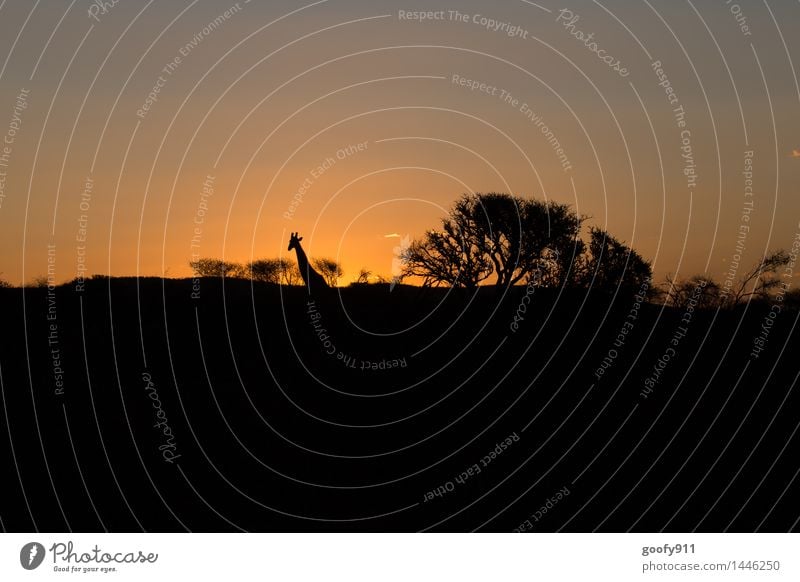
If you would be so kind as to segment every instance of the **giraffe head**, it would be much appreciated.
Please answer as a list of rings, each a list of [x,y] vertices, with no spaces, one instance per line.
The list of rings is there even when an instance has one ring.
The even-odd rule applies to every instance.
[[[303,239],[302,237],[298,237],[298,233],[294,232],[296,233],[291,233],[289,244],[287,250],[290,251],[296,248],[300,248],[300,243]]]

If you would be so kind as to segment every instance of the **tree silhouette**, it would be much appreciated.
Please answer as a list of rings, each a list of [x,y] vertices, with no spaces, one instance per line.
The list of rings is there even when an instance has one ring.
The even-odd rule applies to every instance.
[[[370,276],[372,278],[373,273],[365,267],[362,267],[359,272],[354,282],[356,284],[365,284],[369,283]]]
[[[286,285],[303,285],[302,277],[297,264],[289,259],[282,258],[278,259],[280,274],[280,283]]]
[[[774,293],[784,284],[777,274],[778,270],[791,262],[791,256],[785,251],[780,249],[768,253],[758,261],[735,282],[728,286],[721,285],[706,275],[697,275],[679,281],[668,275],[662,288],[668,304],[681,309],[685,307],[693,296],[697,305],[705,308],[724,307],[731,308],[749,299],[768,300],[774,299]],[[791,293],[786,292],[784,299]]]
[[[238,263],[209,258],[202,258],[189,263],[196,276],[205,277],[247,278],[260,282],[289,285],[299,285],[302,281],[300,273],[296,263],[286,258],[260,259],[251,262],[244,266]]]
[[[276,258],[274,259],[262,259],[254,261],[248,264],[247,271],[248,275],[252,280],[257,281],[277,284],[294,285],[300,284],[301,280],[301,276],[296,263],[284,258]]]
[[[201,258],[195,261],[190,261],[189,265],[198,276],[203,277],[207,277],[240,278],[245,276],[246,270],[241,264],[212,258]]]
[[[714,308],[723,304],[722,287],[710,277],[703,275],[698,275],[679,281],[675,280],[671,275],[667,275],[664,287],[664,292],[668,304],[677,309],[683,310],[688,306],[690,301],[694,299],[696,308]]]
[[[573,256],[582,252],[583,244],[579,237],[583,220],[565,204],[524,199],[506,194],[490,193],[463,197],[456,205],[454,212],[471,212],[474,216],[474,222],[477,226],[476,239],[480,247],[493,263],[497,286],[512,285],[530,277],[534,272],[543,284],[557,285],[565,281]]]
[[[791,256],[785,251],[780,249],[769,253],[761,259],[747,272],[742,276],[728,297],[728,301],[734,305],[748,298],[756,297],[762,299],[768,299],[773,291],[783,284],[776,274],[779,269],[791,262]]]
[[[437,286],[441,284],[472,288],[492,274],[492,263],[475,243],[469,232],[455,221],[444,219],[442,231],[428,231],[422,240],[413,241],[402,253],[401,257],[403,262],[402,277],[413,276],[422,278],[423,286]],[[458,219],[464,222],[468,219],[459,215]]]
[[[579,269],[579,278],[584,285],[608,291],[618,290],[624,293],[634,293],[640,289],[643,284],[650,281],[652,277],[652,270],[650,264],[646,261],[635,251],[609,234],[601,228],[591,227],[589,244],[583,263]]]
[[[328,285],[331,287],[337,286],[338,279],[342,277],[344,273],[339,263],[332,259],[326,258],[320,258],[313,260],[313,266],[323,277]]]
[[[414,241],[403,255],[404,275],[421,277],[425,285],[447,284],[472,288],[493,275],[497,286],[513,285],[527,279],[535,279],[539,285],[559,285],[575,278],[572,268],[574,260],[584,252],[584,244],[579,237],[584,218],[580,217],[565,204],[529,200],[501,193],[478,193],[461,197],[442,221],[442,230],[427,232],[421,240]]]

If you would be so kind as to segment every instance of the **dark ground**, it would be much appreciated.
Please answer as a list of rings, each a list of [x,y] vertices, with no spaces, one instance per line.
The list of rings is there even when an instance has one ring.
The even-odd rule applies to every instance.
[[[204,278],[194,299],[192,280],[91,279],[79,293],[70,285],[58,287],[50,304],[47,289],[0,289],[0,466],[4,467],[0,521],[6,531],[184,531],[394,531],[398,530],[571,531],[784,531],[798,528],[800,394],[794,388],[800,368],[796,311],[785,309],[774,320],[759,358],[749,356],[770,308],[755,304],[732,311],[695,312],[647,399],[640,396],[656,362],[665,355],[685,313],[643,303],[636,319],[627,318],[635,301],[537,290],[517,332],[509,328],[526,289],[514,287],[507,297],[488,287],[476,293],[374,285],[341,289],[316,300],[317,325],[325,328],[330,345],[317,337],[304,290]],[[363,360],[405,362],[405,367],[360,370]],[[594,373],[613,347],[618,353],[599,381]],[[613,342],[627,320],[633,324],[621,344]],[[63,394],[56,385],[57,373],[63,374]]]

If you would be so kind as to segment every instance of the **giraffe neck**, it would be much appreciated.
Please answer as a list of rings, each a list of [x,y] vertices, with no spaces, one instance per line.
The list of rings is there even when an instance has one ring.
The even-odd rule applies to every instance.
[[[305,253],[299,243],[295,248],[299,270],[303,279],[306,280],[308,267],[308,261]]]

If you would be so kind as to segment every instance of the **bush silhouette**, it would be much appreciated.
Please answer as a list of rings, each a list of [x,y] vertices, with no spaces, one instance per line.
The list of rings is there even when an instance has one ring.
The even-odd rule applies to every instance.
[[[205,277],[240,278],[244,277],[246,273],[244,268],[241,264],[212,258],[201,258],[194,261],[190,261],[189,265],[198,276]]]
[[[319,258],[313,260],[313,266],[325,280],[329,287],[333,287],[337,285],[338,281],[344,274],[342,267],[335,260],[327,258]]]

